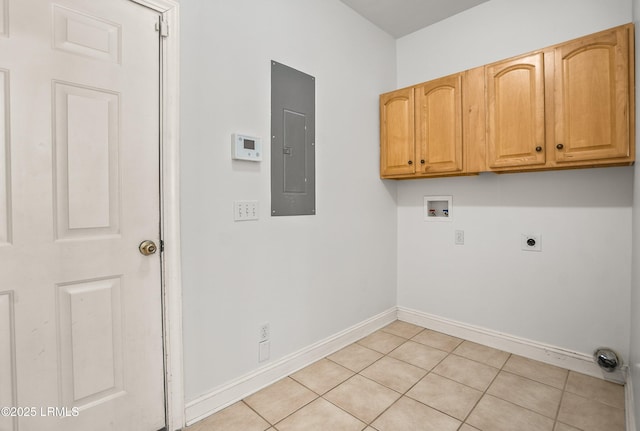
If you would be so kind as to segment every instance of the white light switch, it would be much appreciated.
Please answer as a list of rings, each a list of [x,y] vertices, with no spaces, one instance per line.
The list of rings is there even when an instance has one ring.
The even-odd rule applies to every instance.
[[[257,220],[259,217],[259,210],[258,201],[234,201],[234,220],[236,221]]]

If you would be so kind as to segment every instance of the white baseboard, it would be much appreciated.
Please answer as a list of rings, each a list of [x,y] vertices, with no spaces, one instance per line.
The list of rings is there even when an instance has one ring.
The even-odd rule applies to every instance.
[[[626,366],[611,373],[605,372],[596,364],[591,355],[572,351],[522,338],[443,318],[419,311],[403,307],[398,307],[398,319],[453,336],[522,356],[528,358],[564,368],[570,370],[622,384],[626,384]]]
[[[636,431],[635,414],[635,409],[633,388],[633,384],[632,380],[631,373],[628,373],[625,385],[625,404],[626,426],[626,431]]]
[[[388,310],[301,350],[293,353],[219,387],[204,395],[186,404],[185,415],[188,426],[238,401],[259,390],[315,362],[387,325],[397,319],[397,307]]]

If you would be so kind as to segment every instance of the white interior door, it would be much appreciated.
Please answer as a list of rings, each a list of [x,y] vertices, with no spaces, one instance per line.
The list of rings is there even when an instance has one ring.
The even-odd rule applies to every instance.
[[[160,17],[154,11],[127,0],[0,0],[0,407],[14,407],[0,414],[0,431],[90,431],[106,430],[155,431],[165,426],[160,252],[144,257],[137,247],[144,240],[160,241],[159,142],[159,33],[154,28]]]

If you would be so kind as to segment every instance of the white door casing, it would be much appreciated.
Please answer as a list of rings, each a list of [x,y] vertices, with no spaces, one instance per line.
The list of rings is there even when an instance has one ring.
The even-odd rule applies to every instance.
[[[8,0],[0,0],[0,177],[0,361],[0,406],[15,406],[22,417],[0,417],[0,430],[59,430],[157,430],[165,424],[160,254],[142,257],[136,245],[144,239],[160,240],[159,141],[167,136],[160,136],[160,40],[155,28],[159,13],[127,0],[100,2],[89,0],[21,0],[6,7]],[[64,409],[71,417],[58,417]],[[177,236],[171,219],[171,236]],[[179,267],[168,272],[179,273]]]
[[[161,226],[165,247],[162,255],[165,370],[166,418],[168,431],[177,431],[185,426],[184,378],[183,371],[181,257],[180,225],[180,193],[179,170],[180,163],[179,140],[179,50],[180,43],[179,33],[179,5],[177,0],[130,0],[163,14],[162,19],[165,29],[160,42],[161,68],[160,90],[161,132],[160,140],[161,154]]]

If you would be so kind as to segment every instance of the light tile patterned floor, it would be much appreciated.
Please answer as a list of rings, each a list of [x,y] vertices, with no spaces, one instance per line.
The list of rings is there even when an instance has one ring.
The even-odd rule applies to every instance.
[[[396,320],[384,328],[186,429],[186,431],[514,431],[625,431],[623,386],[528,359]]]

